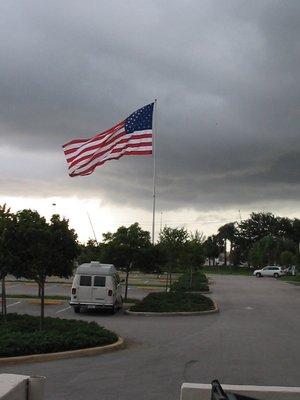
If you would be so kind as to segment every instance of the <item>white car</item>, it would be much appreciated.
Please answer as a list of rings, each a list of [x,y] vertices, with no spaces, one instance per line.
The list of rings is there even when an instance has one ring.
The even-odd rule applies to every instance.
[[[269,276],[271,277],[278,278],[285,275],[285,271],[281,267],[277,266],[267,266],[261,269],[258,269],[253,272],[253,275],[257,277]]]

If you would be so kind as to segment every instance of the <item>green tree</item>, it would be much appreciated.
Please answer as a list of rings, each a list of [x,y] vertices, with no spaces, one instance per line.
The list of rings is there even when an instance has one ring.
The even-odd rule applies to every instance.
[[[158,243],[162,250],[164,251],[166,259],[166,264],[168,275],[166,290],[168,286],[171,287],[172,281],[172,273],[174,269],[180,266],[180,258],[185,251],[185,247],[189,237],[188,233],[185,228],[173,228],[165,226],[159,235],[159,239]]]
[[[222,226],[218,229],[218,236],[223,243],[224,261],[224,265],[227,266],[227,241],[231,242],[230,243],[230,248],[229,257],[231,257],[234,245],[237,235],[237,230],[235,226],[235,223],[231,222],[233,223],[228,223]]]
[[[217,243],[217,239],[216,236],[212,235],[214,236],[209,236],[205,242],[204,241],[203,248],[204,252],[204,256],[208,258],[209,266],[211,266],[211,261],[214,266],[215,264],[215,258],[219,256],[220,250],[219,252],[219,247]]]
[[[46,222],[45,218],[40,216],[38,212],[30,210],[24,210],[17,213],[17,239],[16,252],[22,261],[14,273],[18,277],[22,276],[28,279],[33,279],[38,285],[40,290],[41,298],[40,329],[43,329],[44,315],[45,284],[46,278],[51,276],[68,277],[72,274],[74,266],[74,260],[78,254],[78,250],[77,237],[74,231],[68,227],[68,220],[60,219],[58,215],[53,215],[50,224]]]
[[[103,244],[99,243],[95,240],[93,239],[89,239],[86,245],[81,244],[80,247],[80,253],[77,259],[78,264],[80,264],[93,261],[100,261],[103,254]]]
[[[278,239],[277,239],[270,235],[267,235],[256,242],[252,247],[249,253],[250,262],[254,267],[261,266],[272,265],[277,263],[278,243]]]
[[[204,244],[204,235],[197,232],[194,234],[190,234],[190,239],[185,244],[181,257],[181,264],[188,268],[190,272],[190,280],[189,284],[191,289],[193,283],[193,277],[195,269],[201,267],[204,263],[205,259],[204,254],[203,242]]]
[[[241,236],[247,240],[251,244],[252,244],[265,237],[269,235],[276,237],[286,237],[291,232],[292,228],[292,222],[287,218],[276,217],[271,213],[252,213],[249,219],[243,221],[238,225],[239,231]]]
[[[113,263],[118,268],[126,269],[125,294],[125,300],[127,299],[129,272],[135,266],[137,266],[140,259],[140,254],[151,247],[150,234],[148,231],[142,230],[138,223],[135,223],[128,227],[120,226],[115,233],[110,233],[110,232],[103,234],[104,241],[103,254],[100,261],[104,262]]]
[[[288,267],[292,265],[293,261],[295,256],[294,255],[291,251],[285,250],[280,255],[280,264],[285,267]]]

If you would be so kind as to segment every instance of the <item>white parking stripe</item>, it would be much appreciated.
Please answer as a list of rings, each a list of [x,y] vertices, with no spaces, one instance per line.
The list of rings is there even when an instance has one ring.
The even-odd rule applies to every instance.
[[[7,307],[9,307],[22,303],[22,301],[20,301],[7,305]]]
[[[71,308],[71,306],[68,307],[63,309],[56,312],[56,313],[60,313],[65,311]]]

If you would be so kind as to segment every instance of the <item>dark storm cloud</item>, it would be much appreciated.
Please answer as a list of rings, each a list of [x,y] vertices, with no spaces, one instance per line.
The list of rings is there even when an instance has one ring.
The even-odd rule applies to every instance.
[[[64,195],[95,196],[111,202],[148,208],[151,201],[152,159],[133,157],[107,164],[89,177],[68,179],[60,145],[72,138],[88,137],[111,126],[139,107],[158,97],[157,186],[159,204],[163,209],[188,208],[205,209],[221,206],[227,207],[271,200],[294,200],[300,197],[300,150],[299,138],[300,118],[300,76],[299,71],[300,3],[296,1],[200,1],[90,1],[84,4],[79,1],[13,1],[6,0],[0,3],[0,152],[3,165],[1,179],[2,194],[15,195]]]

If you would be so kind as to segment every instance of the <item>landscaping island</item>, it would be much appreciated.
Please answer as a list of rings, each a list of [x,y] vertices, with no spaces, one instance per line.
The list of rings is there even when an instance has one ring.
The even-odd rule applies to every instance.
[[[192,274],[186,273],[182,274],[177,281],[172,284],[170,290],[166,292],[157,292],[148,294],[144,299],[131,306],[128,313],[171,313],[198,313],[212,311],[216,310],[216,304],[209,298],[199,292],[209,291],[208,281],[205,275],[200,270]]]
[[[147,296],[141,301],[137,303],[128,310],[131,312],[171,313],[184,312],[197,312],[210,311],[215,309],[215,305],[211,299],[205,296],[200,294],[196,294],[179,292],[162,292],[158,293],[151,293]]]
[[[44,328],[41,332],[39,328],[39,317],[26,315],[8,314],[6,321],[0,320],[0,357],[12,357],[36,354],[51,353],[82,349],[103,346],[112,344],[118,341],[118,336],[114,333],[100,326],[94,322],[89,322],[74,320],[67,320],[48,317],[44,319]]]

